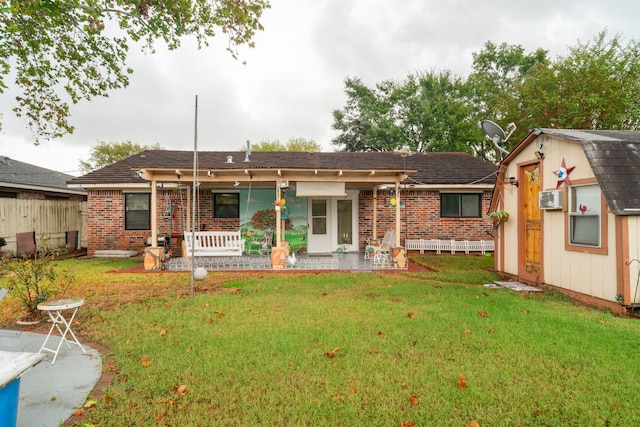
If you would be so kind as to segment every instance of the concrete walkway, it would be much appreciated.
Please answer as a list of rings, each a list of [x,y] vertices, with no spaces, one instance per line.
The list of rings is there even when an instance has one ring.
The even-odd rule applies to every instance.
[[[17,422],[17,427],[57,427],[71,417],[74,411],[83,406],[90,393],[102,375],[102,362],[100,354],[94,349],[82,344],[87,353],[83,353],[76,345],[71,345],[71,350],[63,343],[55,363],[51,364],[53,355],[47,352],[44,360],[23,375],[21,380]],[[37,353],[45,339],[46,335],[37,333],[8,330],[0,330],[0,350],[4,351],[27,352]],[[59,337],[52,336],[46,347],[51,345],[55,348],[59,341]]]

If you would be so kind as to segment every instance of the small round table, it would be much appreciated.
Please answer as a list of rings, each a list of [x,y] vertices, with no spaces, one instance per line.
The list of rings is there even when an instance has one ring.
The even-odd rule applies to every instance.
[[[85,354],[87,352],[80,343],[71,328],[71,325],[79,308],[84,304],[84,299],[80,298],[66,298],[38,304],[37,308],[42,311],[46,311],[52,322],[51,327],[47,336],[38,353],[48,351],[54,354],[52,364],[54,364],[60,349],[62,342],[66,342],[68,348],[70,349],[70,343],[77,344]],[[47,348],[46,345],[55,327],[61,335],[61,337],[56,349]],[[64,316],[62,312],[66,310],[74,310],[68,320]],[[73,339],[69,340],[66,338],[69,333]],[[64,325],[64,332],[61,328],[61,325]]]

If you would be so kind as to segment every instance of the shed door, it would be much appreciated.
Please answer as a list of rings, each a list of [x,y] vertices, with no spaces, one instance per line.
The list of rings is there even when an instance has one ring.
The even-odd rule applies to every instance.
[[[541,273],[542,268],[541,213],[539,206],[539,201],[540,183],[539,179],[540,173],[540,165],[537,163],[522,167],[520,181],[522,188],[521,196],[523,201],[523,223],[519,226],[523,228],[523,240],[524,245],[522,255],[522,261],[519,274],[523,279],[534,281],[542,281]]]

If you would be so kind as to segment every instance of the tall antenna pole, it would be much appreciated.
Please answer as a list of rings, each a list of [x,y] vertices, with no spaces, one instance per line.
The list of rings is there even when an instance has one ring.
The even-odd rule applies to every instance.
[[[191,266],[190,289],[190,297],[194,298],[194,283],[195,261],[195,225],[196,213],[197,175],[197,140],[198,118],[198,97],[196,94],[195,99],[195,112],[194,135],[193,177],[192,188],[192,209],[191,230],[192,236],[191,243]]]

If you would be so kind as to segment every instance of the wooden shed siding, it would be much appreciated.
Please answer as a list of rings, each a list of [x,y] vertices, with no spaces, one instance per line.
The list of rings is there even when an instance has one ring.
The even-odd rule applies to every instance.
[[[615,214],[603,212],[607,216],[608,232],[607,238],[608,256],[577,251],[567,251],[565,247],[568,225],[568,213],[560,210],[542,211],[543,243],[543,273],[542,282],[561,288],[593,297],[610,301],[615,301],[617,291]],[[575,167],[569,175],[569,179],[572,183],[596,178],[578,142],[561,140],[544,136],[523,149],[521,153],[508,164],[507,176],[518,176],[520,165],[535,158],[534,151],[538,151],[541,141],[545,158],[541,163],[540,178],[541,190],[554,190],[557,185],[557,177],[555,173],[561,166],[563,159],[567,168]],[[518,275],[518,254],[521,243],[517,232],[519,211],[518,188],[505,183],[503,194],[504,209],[510,212],[511,216],[509,222],[503,225],[501,232],[505,233],[504,246],[504,253],[497,256],[503,256],[504,264],[500,270],[513,275]],[[636,238],[630,238],[635,247],[629,251],[640,257],[640,250],[637,243],[640,232],[637,220],[633,223]],[[559,188],[565,188],[564,182]],[[632,279],[634,287],[636,278]]]

